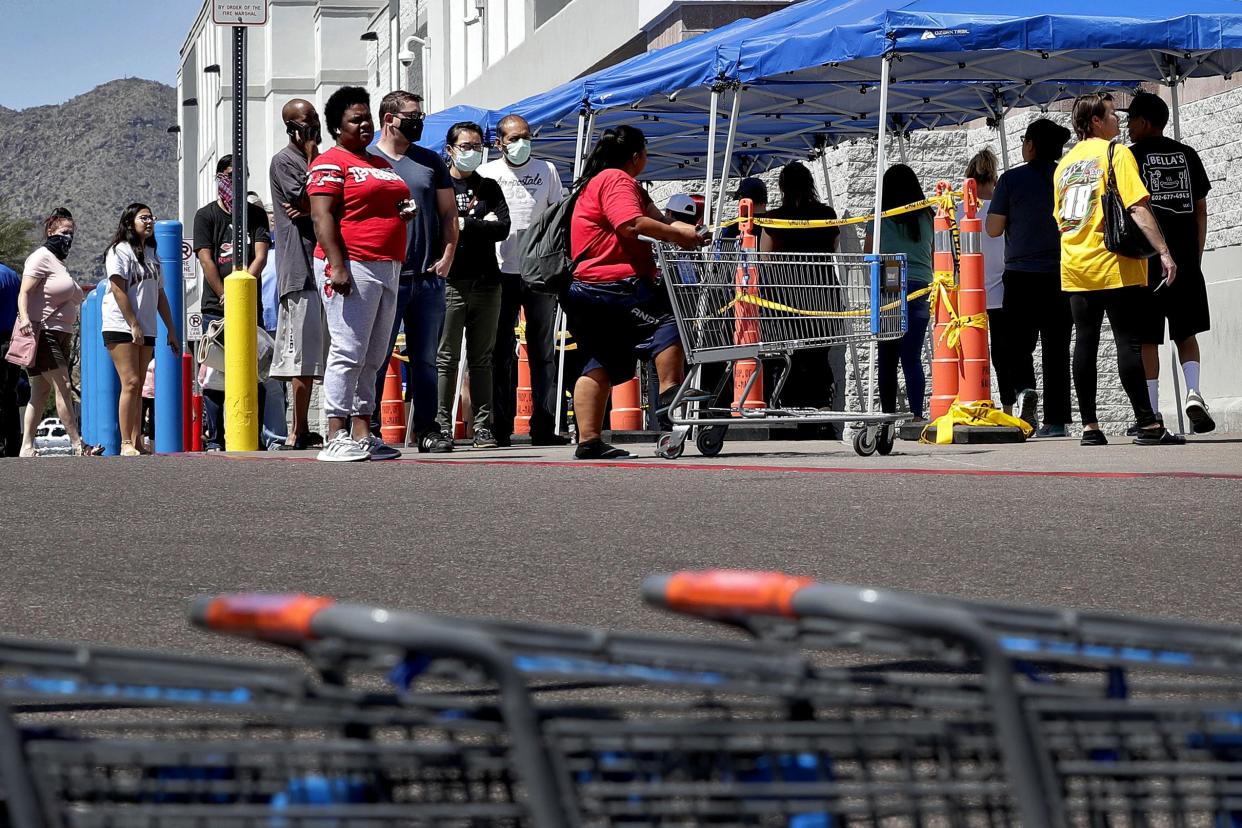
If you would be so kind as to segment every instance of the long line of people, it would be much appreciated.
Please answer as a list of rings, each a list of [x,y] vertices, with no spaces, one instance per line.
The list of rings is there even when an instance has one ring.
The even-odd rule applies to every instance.
[[[292,423],[284,449],[318,448],[327,461],[385,460],[401,454],[378,437],[378,407],[386,364],[399,332],[404,329],[415,442],[420,453],[453,451],[451,407],[464,338],[475,448],[510,445],[516,411],[515,328],[524,310],[532,389],[531,438],[534,445],[565,445],[556,425],[555,297],[526,287],[518,273],[522,235],[566,194],[555,166],[535,156],[530,125],[516,114],[501,120],[494,140],[499,157],[484,165],[486,131],[472,122],[453,124],[439,153],[419,146],[425,115],[419,95],[395,90],[380,102],[377,122],[365,89],[344,86],[326,101],[323,124],[310,101],[291,99],[281,111],[289,142],[270,161],[272,224],[261,209],[249,209],[244,261],[257,278],[274,251],[275,348],[270,375],[292,386]],[[1037,427],[1037,437],[1064,437],[1071,422],[1070,351],[1085,446],[1108,442],[1098,424],[1096,363],[1102,320],[1107,315],[1117,347],[1119,375],[1135,415],[1131,434],[1141,446],[1185,442],[1165,428],[1158,407],[1159,359],[1166,318],[1187,380],[1187,413],[1197,433],[1215,428],[1199,385],[1200,357],[1196,336],[1211,326],[1200,262],[1206,238],[1207,177],[1194,149],[1164,136],[1169,108],[1155,95],[1139,94],[1128,109],[1132,148],[1120,144],[1118,111],[1108,94],[1077,98],[1071,115],[1078,143],[1062,158],[1071,132],[1045,117],[1031,122],[1022,139],[1022,165],[999,175],[995,155],[987,149],[971,159],[964,174],[978,183],[986,231],[987,301],[992,357],[1002,406]],[[705,243],[692,198],[678,195],[661,212],[637,180],[646,165],[646,137],[634,126],[604,131],[574,185],[569,252],[575,264],[572,282],[558,298],[585,365],[573,389],[579,459],[629,456],[600,438],[610,387],[632,378],[638,359],[654,361],[663,406],[684,377],[685,357],[666,294],[659,287],[649,238],[695,248]],[[0,296],[15,293],[12,311],[0,300],[0,335],[7,351],[26,338],[31,392],[22,443],[16,449],[11,357],[0,376],[0,421],[6,452],[30,456],[36,416],[51,391],[78,454],[98,454],[78,435],[70,401],[67,351],[82,294],[63,266],[75,232],[72,215],[60,207],[46,219],[44,244],[29,257],[19,282],[0,273]],[[106,254],[103,338],[121,378],[119,413],[123,455],[149,453],[142,431],[142,384],[152,358],[156,315],[170,321],[153,246],[154,214],[134,203],[125,209]],[[216,198],[195,214],[193,246],[203,271],[203,325],[223,319],[223,275],[232,264],[232,158],[217,164]],[[911,301],[906,335],[879,347],[879,389],[882,411],[897,413],[899,365],[910,416],[924,415],[928,302]],[[923,210],[883,220],[879,253],[904,253],[912,292],[932,280],[932,213]],[[779,175],[782,204],[769,212],[764,182],[746,178],[737,190],[771,218],[833,219],[835,211],[819,201],[809,169],[793,161]],[[785,394],[791,404],[827,406],[834,381],[826,350],[797,354]],[[1150,262],[1113,252],[1105,243],[1105,195],[1114,192],[1153,252]],[[762,252],[835,252],[841,232],[833,228],[761,230]],[[911,167],[899,163],[885,171],[883,209],[923,200],[923,188]],[[207,447],[225,447],[222,391],[204,390]],[[307,414],[314,382],[322,381],[328,440],[312,432]],[[1042,345],[1042,395],[1032,355]],[[321,153],[323,125],[336,144]]]

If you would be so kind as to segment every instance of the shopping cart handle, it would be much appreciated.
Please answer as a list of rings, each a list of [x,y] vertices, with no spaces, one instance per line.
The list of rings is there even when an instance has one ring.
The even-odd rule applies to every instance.
[[[706,570],[653,575],[645,580],[642,589],[644,598],[648,603],[686,614],[715,618],[751,615],[793,616],[792,600],[799,590],[814,583],[810,578],[790,576],[782,573],[738,570]]]
[[[294,644],[318,638],[313,629],[313,621],[318,614],[335,603],[334,599],[300,594],[236,593],[213,597],[205,596],[194,599],[190,611],[190,619],[195,625],[211,630],[281,643]]]

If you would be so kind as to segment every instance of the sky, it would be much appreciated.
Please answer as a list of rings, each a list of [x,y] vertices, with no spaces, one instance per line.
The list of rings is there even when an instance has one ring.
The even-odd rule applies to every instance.
[[[181,46],[204,0],[0,0],[0,105],[13,109],[60,103],[109,81],[126,77],[137,77],[175,84]]]

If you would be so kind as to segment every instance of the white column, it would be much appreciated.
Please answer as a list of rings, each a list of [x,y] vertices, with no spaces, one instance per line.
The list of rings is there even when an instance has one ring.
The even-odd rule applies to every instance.
[[[713,88],[710,99],[708,130],[706,167],[704,193],[704,226],[712,226],[712,200],[717,128],[717,119],[720,94],[718,88]]]

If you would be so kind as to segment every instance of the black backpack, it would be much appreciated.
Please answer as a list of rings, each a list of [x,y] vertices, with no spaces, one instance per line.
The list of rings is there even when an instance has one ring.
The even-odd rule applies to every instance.
[[[542,214],[525,233],[520,250],[520,271],[523,282],[533,290],[550,294],[561,294],[568,288],[577,262],[570,257],[570,227],[575,206],[581,191],[580,187],[567,198]]]

